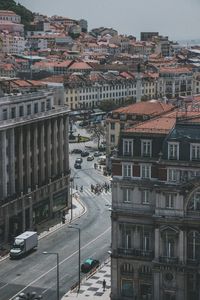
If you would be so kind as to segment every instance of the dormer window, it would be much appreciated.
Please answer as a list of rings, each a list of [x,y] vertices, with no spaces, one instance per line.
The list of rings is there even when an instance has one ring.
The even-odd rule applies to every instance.
[[[152,141],[150,140],[141,140],[141,155],[144,157],[151,157],[152,155]]]
[[[169,142],[168,145],[168,159],[173,160],[178,160],[179,158],[179,143],[171,142]]]
[[[123,155],[130,156],[134,155],[133,154],[133,140],[127,139],[123,139]]]
[[[192,143],[194,144],[190,144],[190,160],[200,160],[200,144],[196,143]]]
[[[120,120],[125,121],[126,119],[126,114],[120,114]]]

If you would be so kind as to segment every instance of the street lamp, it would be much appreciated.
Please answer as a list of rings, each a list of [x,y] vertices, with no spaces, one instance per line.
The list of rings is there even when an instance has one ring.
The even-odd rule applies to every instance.
[[[81,281],[80,277],[81,269],[80,271],[81,257],[81,251],[80,253],[81,249],[80,238],[81,233],[81,229],[79,227],[75,227],[71,225],[69,225],[68,228],[72,228],[78,230],[79,236],[78,251],[78,267],[79,265],[78,272],[78,293],[80,290],[80,281]]]
[[[33,293],[26,293],[28,294],[22,293],[21,293],[14,299],[17,300],[23,300],[21,299],[28,300],[37,300],[42,299],[42,296],[40,295],[37,296],[36,292],[31,292]]]
[[[57,257],[57,300],[60,300],[59,295],[59,254],[56,252],[50,252],[44,251],[43,254],[48,255],[56,255]]]
[[[71,204],[71,212],[70,223],[72,221],[73,217],[73,183],[74,179],[72,178],[70,178],[70,190]]]

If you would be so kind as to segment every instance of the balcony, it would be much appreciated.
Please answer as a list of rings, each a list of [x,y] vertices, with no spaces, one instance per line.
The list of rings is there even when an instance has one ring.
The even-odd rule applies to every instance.
[[[153,259],[154,255],[154,254],[153,250],[150,250],[146,251],[148,250],[136,249],[132,249],[118,248],[117,251],[118,255],[122,255],[136,257],[139,259],[140,258],[151,260]]]
[[[200,260],[198,259],[187,259],[187,265],[195,267],[198,267],[200,262]]]
[[[159,257],[159,261],[160,263],[171,264],[178,264],[179,262],[179,261],[178,257],[169,257],[161,256]]]

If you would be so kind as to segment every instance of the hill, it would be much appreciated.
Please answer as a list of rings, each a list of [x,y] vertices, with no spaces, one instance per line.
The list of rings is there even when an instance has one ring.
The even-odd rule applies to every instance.
[[[33,13],[29,10],[27,9],[22,5],[18,3],[17,3],[13,0],[0,0],[0,10],[10,10],[14,12],[18,15],[21,16],[21,21],[23,25],[24,23],[25,29],[26,30],[29,26],[30,22],[33,21]]]

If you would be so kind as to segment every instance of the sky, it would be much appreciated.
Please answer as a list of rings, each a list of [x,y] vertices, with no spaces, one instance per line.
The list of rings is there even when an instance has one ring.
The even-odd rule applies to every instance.
[[[88,26],[89,30],[93,28],[102,26],[107,27],[111,27],[117,30],[119,34],[135,35],[139,40],[141,31],[158,31],[161,35],[168,36],[172,40],[200,39],[200,0],[125,0],[16,0],[14,1],[19,2],[32,11],[40,13],[48,16],[57,15],[77,19],[85,18],[88,22]]]

